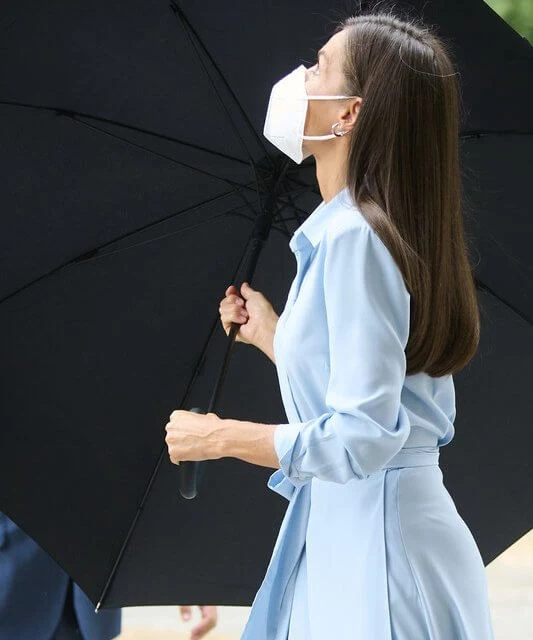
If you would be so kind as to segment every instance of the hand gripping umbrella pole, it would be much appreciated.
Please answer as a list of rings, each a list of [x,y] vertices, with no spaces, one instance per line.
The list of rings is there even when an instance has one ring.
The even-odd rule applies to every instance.
[[[265,207],[266,211],[257,217],[250,244],[251,255],[246,270],[244,281],[251,284],[253,276],[261,250],[270,230],[273,218],[273,213],[277,187],[281,182],[288,166],[287,162],[277,181],[276,188],[270,193]],[[240,324],[233,321],[228,337],[226,349],[217,380],[214,387],[207,411],[203,412],[201,408],[195,407],[189,411],[198,413],[207,413],[214,412],[218,402],[222,385],[226,375],[231,353]],[[179,466],[180,470],[180,494],[187,499],[191,499],[197,496],[199,483],[205,462],[181,462]]]

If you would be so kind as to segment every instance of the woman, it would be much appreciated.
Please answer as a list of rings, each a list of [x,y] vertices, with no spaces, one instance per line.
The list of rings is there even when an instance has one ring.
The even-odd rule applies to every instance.
[[[453,375],[472,359],[479,343],[479,319],[476,293],[463,231],[458,145],[460,96],[457,75],[443,43],[423,25],[384,12],[351,17],[341,23],[311,69],[296,69],[273,88],[264,134],[297,162],[312,153],[323,200],[294,234],[289,244],[296,257],[297,272],[279,320],[265,296],[244,284],[239,292],[230,285],[220,305],[221,322],[227,334],[233,321],[241,324],[236,340],[256,346],[275,362],[289,424],[269,425],[175,411],[166,427],[170,459],[174,462],[230,456],[275,469],[268,486],[290,500],[264,580],[256,596],[242,640],[270,640],[486,640],[493,639],[484,566],[476,544],[445,486],[438,462],[439,448],[453,440],[455,412]],[[280,101],[302,93],[305,86],[305,136],[295,128],[298,113],[276,110]]]

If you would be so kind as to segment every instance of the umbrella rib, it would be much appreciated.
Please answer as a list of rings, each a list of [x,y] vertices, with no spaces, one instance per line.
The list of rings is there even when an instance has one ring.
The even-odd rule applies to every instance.
[[[228,91],[232,93],[228,83],[210,55],[200,38],[186,18],[181,8],[174,0],[171,0],[170,7],[175,13],[179,15],[183,29],[192,46],[197,56],[199,62],[213,88],[214,93],[227,117],[236,137],[240,142],[249,160],[250,169],[253,172],[257,190],[257,200],[258,206],[260,205],[259,192],[259,178],[254,160],[245,142],[231,116],[208,71],[190,34],[193,33],[213,65],[218,72]],[[265,156],[269,161],[272,169],[275,164],[267,152],[263,144],[263,151]],[[244,113],[234,94],[234,98],[242,113]],[[252,129],[257,140],[256,131]],[[244,114],[245,122],[247,116]],[[263,187],[265,186],[263,181]]]
[[[292,209],[293,209],[295,213],[295,217],[300,225],[303,221],[302,217],[298,214],[301,210],[295,205],[293,197],[292,192],[286,192],[288,193],[284,194],[289,200],[290,205]]]
[[[120,241],[130,236],[141,232],[151,228],[156,225],[167,221],[175,217],[188,213],[196,208],[209,204],[219,199],[227,197],[231,193],[226,193],[214,197],[181,210],[173,213],[160,220],[148,224],[131,232],[122,235],[94,249],[89,250],[78,256],[56,267],[12,292],[0,300],[0,303],[4,302],[18,293],[47,277],[55,274],[62,269],[67,267],[72,264],[81,261],[85,258],[89,258],[101,249]]]
[[[105,130],[92,124],[79,119],[75,117],[71,117],[76,123],[81,124],[98,132],[109,136],[124,143],[145,151],[160,158],[165,159],[195,172],[200,173],[214,179],[222,182],[237,191],[241,188],[245,188],[250,190],[257,195],[258,191],[257,174],[255,178],[256,189],[209,172],[169,156],[153,150],[140,144],[127,139],[117,134]],[[188,145],[192,147],[195,145]]]
[[[265,156],[270,162],[271,167],[275,166],[271,156],[267,150],[262,139],[258,135],[256,130],[231,87],[229,83],[197,32],[187,18],[183,10],[176,0],[171,0],[170,7],[180,18],[185,32],[187,35],[210,82],[216,95],[220,102],[227,116],[229,121],[237,136],[240,140],[250,159],[251,164],[255,166],[254,161],[237,127],[227,109],[206,66],[203,61],[193,40],[189,35],[192,33],[218,75],[226,89],[234,101],[242,116],[258,145],[262,150]]]
[[[195,229],[203,225],[223,217],[230,216],[241,217],[253,223],[255,222],[253,218],[240,212],[234,210],[230,210],[221,214],[216,215],[202,221],[175,231],[152,238],[117,250],[104,253],[101,255],[91,255],[85,259],[81,258],[76,260],[76,265],[70,262],[67,266],[75,266],[78,264],[85,264],[103,258],[116,255],[120,253],[165,239],[181,233]],[[274,227],[270,227],[287,238],[290,234],[290,232]]]
[[[482,137],[493,135],[533,135],[533,131],[517,130],[500,130],[496,131],[486,130],[474,130],[470,131],[466,131],[458,136],[461,138]]]
[[[168,233],[134,244],[112,251],[107,252],[100,255],[91,255],[84,259],[79,259],[66,265],[66,267],[71,267],[76,266],[104,258],[117,255],[126,251],[146,245],[192,230],[221,218],[232,215],[254,222],[253,218],[244,214],[232,211],[228,211],[211,217],[196,223]]]
[[[95,253],[108,246],[140,232],[147,230],[172,218],[189,212],[193,209],[215,201],[220,198],[224,198],[232,194],[229,192],[193,205],[185,209],[175,212],[159,220],[150,223],[133,231],[114,238],[103,245],[85,252],[79,256],[59,265],[51,270],[20,287],[0,299],[0,303],[4,302],[14,296],[45,278],[55,274],[59,271],[75,263],[81,262],[92,257]],[[247,205],[255,216],[256,213],[252,206],[241,193],[239,188],[248,189],[252,188],[247,185],[242,185],[238,183],[234,183],[237,188],[236,190],[245,202],[246,207]],[[295,212],[299,211],[307,215],[305,211],[291,202],[290,204]],[[280,222],[282,222],[285,228],[285,234],[288,238],[290,234],[280,215]],[[289,206],[289,204],[281,200],[283,205]],[[277,227],[273,226],[274,229],[281,232]],[[278,196],[279,201],[282,196]],[[293,218],[287,218],[288,221]]]
[[[188,148],[243,165],[248,165],[247,161],[188,142],[178,139],[172,136],[156,132],[151,130],[121,122],[105,117],[60,107],[50,106],[8,101],[0,101],[0,105],[10,106],[33,109],[43,111],[49,111],[54,112],[58,115],[66,115],[75,120],[74,116],[89,118],[93,120],[118,126],[133,131],[151,136],[155,138],[172,142]],[[78,122],[88,125],[88,124],[78,119]],[[141,145],[137,145],[141,148],[146,148]],[[112,135],[110,132],[104,132]],[[121,139],[119,136],[115,136]]]
[[[244,218],[254,223],[254,218],[232,209],[211,217],[203,221],[177,231],[162,235],[152,239],[100,255],[95,255],[101,250],[124,239],[142,232],[168,221],[175,217],[188,213],[195,208],[205,205],[221,198],[227,197],[231,193],[226,193],[215,197],[169,215],[162,219],[116,238],[95,249],[89,251],[56,267],[12,292],[0,300],[0,303],[4,302],[26,289],[44,279],[55,274],[64,269],[86,263],[93,260],[106,257],[152,242],[166,238],[181,232],[186,231],[224,216],[232,215]],[[289,230],[284,231],[274,226],[271,227],[288,238],[290,234]]]
[[[476,287],[481,290],[489,293],[512,311],[528,324],[533,325],[533,318],[530,317],[525,313],[520,310],[514,305],[495,292],[492,288],[488,286],[479,279],[475,278]]]
[[[96,607],[97,612],[103,603],[132,535],[150,492],[166,452],[166,445],[162,445],[161,450],[142,497],[124,540],[112,567],[110,574],[107,579]],[[178,406],[183,407],[193,387],[195,381],[201,370],[206,357],[207,351],[213,337],[215,331],[219,324],[219,314],[217,313],[209,330],[208,335],[197,361],[181,400]],[[255,229],[250,235],[231,278],[231,282],[235,281],[243,263],[249,248]]]

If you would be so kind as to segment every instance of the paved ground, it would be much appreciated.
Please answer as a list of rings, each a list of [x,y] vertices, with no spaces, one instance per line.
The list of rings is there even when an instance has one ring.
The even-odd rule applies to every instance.
[[[496,640],[533,640],[533,530],[487,567],[487,579]],[[192,622],[184,623],[180,621],[179,609],[175,607],[135,607],[123,609],[123,631],[119,640],[189,640],[190,636],[189,630],[199,618],[199,614],[195,612]],[[238,640],[247,619],[249,607],[219,607],[219,624],[206,636],[206,640]]]

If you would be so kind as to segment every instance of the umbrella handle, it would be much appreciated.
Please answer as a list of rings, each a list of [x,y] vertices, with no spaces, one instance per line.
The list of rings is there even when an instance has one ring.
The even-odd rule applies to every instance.
[[[187,461],[185,462],[181,462],[179,466],[180,472],[180,492],[183,498],[192,499],[196,497],[197,495],[198,475],[200,463],[196,462]],[[189,410],[196,413],[205,413],[200,408],[195,407]]]

